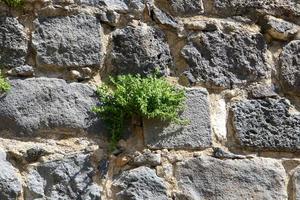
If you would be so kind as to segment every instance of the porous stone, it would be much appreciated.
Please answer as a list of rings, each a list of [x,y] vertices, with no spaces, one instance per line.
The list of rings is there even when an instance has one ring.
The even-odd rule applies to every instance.
[[[241,30],[230,33],[226,33],[219,31],[217,31],[202,33],[197,36],[190,38],[190,42],[182,49],[182,53],[188,64],[190,73],[194,76],[197,81],[207,85],[207,86],[212,87],[231,88],[244,83],[256,81],[264,78],[269,75],[269,71],[266,59],[267,46],[263,37],[260,33],[251,33]]]
[[[170,6],[172,14],[174,15],[181,16],[185,16],[200,15],[204,13],[204,8],[202,0],[171,0],[170,2]]]
[[[294,37],[300,29],[299,26],[281,19],[273,17],[274,16],[267,16],[266,15],[265,20],[264,28],[267,33],[275,39],[285,41],[290,39]]]
[[[39,67],[61,68],[70,67],[100,66],[101,60],[101,49],[100,24],[96,17],[87,15],[75,15],[71,16],[49,17],[40,17],[35,21],[36,27],[32,37],[32,45],[36,52],[36,62]]]
[[[90,86],[86,84],[73,83],[68,84],[63,80],[51,78],[32,78],[23,80],[18,79],[10,81],[12,88],[7,94],[0,97],[0,131],[7,131],[25,136],[44,132],[53,133],[71,133],[82,132],[97,133],[101,132],[101,124],[94,113],[90,110],[97,104],[97,98],[95,94],[95,90]]]
[[[192,199],[190,200],[206,199],[210,200],[215,199],[229,200],[236,199],[269,199],[280,200],[287,199],[285,170],[279,162],[270,159],[236,160],[221,160],[207,156],[195,157],[176,164],[175,174],[180,192],[176,194],[176,200],[181,200]]]
[[[162,179],[157,176],[154,170],[147,167],[142,166],[131,170],[122,172],[122,174],[113,181],[112,185],[113,193],[115,194],[116,200],[125,200],[123,199],[132,200],[150,199],[163,200],[167,200],[166,186]]]
[[[241,146],[247,147],[251,147],[256,150],[269,150],[267,149],[278,150],[295,151],[300,149],[300,114],[293,114],[289,112],[291,106],[287,100],[283,98],[274,99],[270,98],[267,98],[262,100],[246,100],[234,103],[232,107],[233,115],[233,125],[236,133],[235,134],[237,139]]]
[[[150,74],[154,72],[157,67],[163,75],[168,74],[168,67],[172,67],[173,63],[168,44],[166,43],[166,39],[164,33],[160,30],[143,24],[140,26],[134,27],[128,26],[122,29],[116,30],[113,34],[113,44],[112,51],[110,54],[110,59],[112,66],[111,72],[118,74],[127,74],[129,73],[134,74],[138,73],[144,75]]]
[[[257,17],[256,13],[259,14],[269,14],[277,16],[288,17],[288,16],[292,17],[296,17],[300,16],[300,4],[298,1],[292,0],[214,0],[214,7],[216,10],[218,14],[223,15],[230,16],[241,15],[245,15],[249,14],[253,16],[253,17]]]
[[[0,17],[0,68],[5,67],[9,68],[16,67],[17,67],[24,64],[26,60],[27,51],[28,49],[27,40],[23,25],[20,24],[16,18],[12,17]]]
[[[6,153],[2,150],[0,150],[0,198],[2,200],[14,200],[18,198],[21,194],[22,186],[21,181],[17,174],[17,172],[13,166],[8,162],[6,160]]]
[[[284,47],[282,53],[281,52],[279,63],[280,61],[280,67],[279,72],[281,84],[283,88],[283,92],[288,93],[292,93],[295,95],[300,96],[300,40],[295,40],[293,41],[292,41]]]
[[[186,94],[187,98],[185,103],[186,107],[184,111],[181,115],[181,118],[188,120],[188,124],[184,125],[168,124],[168,123],[153,119],[145,119],[143,124],[144,126],[144,134],[145,144],[150,148],[157,149],[161,148],[180,149],[200,149],[210,147],[212,142],[211,134],[210,115],[208,99],[208,93],[206,89],[200,88],[194,88],[192,89],[187,89]]]
[[[36,166],[29,169],[28,173],[25,177],[27,185],[25,189],[25,200],[40,199],[47,199],[51,200],[64,199],[74,199],[97,200],[101,200],[100,191],[100,187],[95,183],[94,183],[92,178],[95,173],[91,163],[90,156],[86,154],[77,154],[79,155],[64,158],[60,160],[56,160],[40,164]]]

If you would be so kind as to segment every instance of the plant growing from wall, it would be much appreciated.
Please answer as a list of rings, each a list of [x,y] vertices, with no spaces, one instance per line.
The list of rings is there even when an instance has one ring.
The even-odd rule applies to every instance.
[[[0,73],[0,93],[7,92],[9,89],[10,91],[11,86],[10,85],[5,78],[2,77],[1,72]]]
[[[136,116],[144,118],[156,118],[165,121],[181,124],[187,122],[179,117],[179,112],[183,110],[184,107],[185,93],[183,89],[179,89],[172,85],[163,78],[158,78],[155,74],[144,78],[138,75],[121,75],[114,78],[110,77],[109,84],[104,84],[97,88],[97,93],[101,104],[93,109],[106,124],[110,135],[110,146],[111,150],[115,149],[118,141],[121,139],[124,125],[124,120]]]
[[[20,7],[24,4],[24,0],[0,0],[1,1],[8,5],[10,7],[14,7],[15,8]]]

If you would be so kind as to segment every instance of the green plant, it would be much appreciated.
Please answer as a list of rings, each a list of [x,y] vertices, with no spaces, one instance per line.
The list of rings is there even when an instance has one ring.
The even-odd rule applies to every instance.
[[[163,78],[159,78],[153,75],[143,78],[138,75],[122,75],[114,78],[110,77],[110,84],[104,84],[97,88],[97,93],[101,104],[93,109],[104,121],[106,124],[111,137],[110,138],[110,146],[111,150],[115,149],[118,141],[121,139],[124,125],[124,120],[136,116],[144,118],[156,118],[165,121],[181,124],[185,123],[187,121],[179,118],[179,112],[183,110],[184,107],[185,93],[183,89],[179,89],[172,85]]]
[[[11,7],[16,7],[14,8],[22,6],[24,4],[24,0],[0,0],[1,1],[5,3],[6,4]]]
[[[1,72],[0,75],[0,93],[4,92],[8,92],[6,91],[10,90],[11,86],[10,85],[5,78],[2,77]]]

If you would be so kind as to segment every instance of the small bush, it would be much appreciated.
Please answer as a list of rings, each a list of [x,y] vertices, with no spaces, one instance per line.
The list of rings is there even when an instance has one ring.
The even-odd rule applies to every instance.
[[[130,75],[122,75],[115,78],[110,77],[110,84],[105,84],[98,87],[97,93],[99,97],[100,105],[94,108],[94,111],[103,119],[106,124],[111,137],[110,140],[110,144],[111,150],[115,149],[118,141],[121,139],[124,125],[124,120],[132,117],[133,116],[137,116],[145,118],[156,118],[165,121],[177,123],[185,123],[185,120],[179,118],[179,112],[183,110],[184,106],[185,94],[184,90],[177,88],[169,83],[163,78],[159,78],[153,75],[143,78],[137,74],[136,76]]]
[[[8,5],[8,6],[18,8],[16,7],[21,7],[24,3],[24,1],[22,0],[0,0],[1,1]]]
[[[11,86],[10,85],[6,80],[6,79],[2,77],[1,72],[0,75],[0,93],[7,92],[9,89],[10,91]]]

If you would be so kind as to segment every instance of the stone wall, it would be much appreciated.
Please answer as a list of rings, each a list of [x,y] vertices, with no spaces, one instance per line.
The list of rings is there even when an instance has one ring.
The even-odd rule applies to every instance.
[[[210,200],[219,199],[226,200],[247,199],[300,200],[300,1],[296,0],[26,0],[22,8],[11,8],[0,2],[0,68],[7,76],[12,86],[10,92],[0,95],[0,200],[62,199],[69,200],[172,200]],[[186,110],[181,115],[191,122],[185,126],[166,124],[156,120],[132,120],[124,137],[118,144],[119,149],[112,154],[108,153],[107,136],[104,125],[90,109],[97,104],[94,88],[110,75],[136,73],[146,75],[152,73],[156,67],[172,82],[180,84],[187,88]]]

